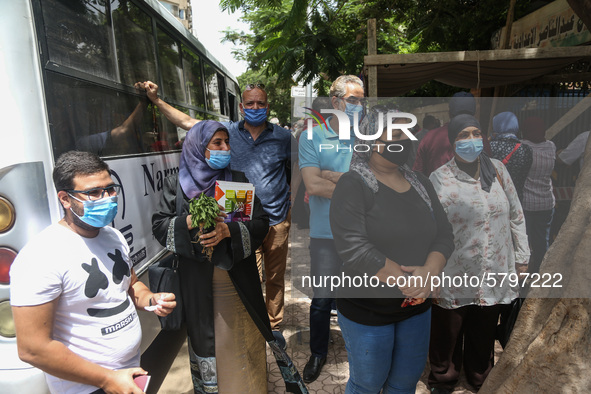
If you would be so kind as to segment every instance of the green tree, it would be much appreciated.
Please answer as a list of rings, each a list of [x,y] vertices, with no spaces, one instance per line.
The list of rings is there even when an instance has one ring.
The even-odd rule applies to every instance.
[[[363,65],[363,58],[367,53],[367,20],[375,17],[377,24],[377,41],[378,53],[404,53],[461,50],[484,50],[490,48],[490,40],[492,33],[505,25],[509,1],[486,0],[257,0],[221,0],[222,9],[234,11],[240,8],[244,13],[243,20],[250,24],[253,34],[247,35],[234,31],[226,31],[226,40],[246,44],[247,50],[236,54],[240,58],[248,61],[254,70],[264,70],[267,75],[276,75],[279,81],[311,82],[315,80],[319,94],[325,94],[330,81],[343,74],[361,74]],[[448,89],[435,82],[413,93],[422,95]],[[517,19],[529,11],[530,0],[519,1],[514,12]]]
[[[502,1],[496,0],[423,0],[419,2],[412,0],[395,0],[397,10],[393,13],[395,20],[408,22],[408,37],[416,43],[418,52],[477,50],[485,50],[490,49],[492,33],[506,25],[509,0]],[[515,6],[515,19],[520,18],[531,11],[531,0],[517,2]]]
[[[281,2],[248,0],[244,1],[226,0],[221,3],[222,8],[232,10],[241,9],[244,13],[243,20],[250,24],[253,33],[249,35],[231,30],[226,31],[226,40],[248,46],[245,51],[235,53],[237,58],[248,61],[252,70],[262,70],[268,75],[276,75],[278,80],[286,84],[293,81],[307,83],[317,80],[315,87],[319,90],[319,94],[326,94],[331,81],[343,74],[360,74],[363,66],[363,57],[367,52],[366,27],[367,19],[371,17],[379,17],[379,50],[387,52],[412,52],[415,48],[406,39],[405,26],[386,16],[377,7],[371,8],[366,5],[375,1],[364,2],[359,0],[315,1],[289,0]]]

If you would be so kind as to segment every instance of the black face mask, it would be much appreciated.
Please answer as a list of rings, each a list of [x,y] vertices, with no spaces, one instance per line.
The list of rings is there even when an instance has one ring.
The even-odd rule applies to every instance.
[[[399,166],[404,165],[407,161],[409,157],[412,146],[412,140],[408,139],[404,139],[404,140],[385,142],[379,140],[375,142],[378,144],[386,144],[380,147],[381,152],[382,153],[378,152],[381,156],[390,162]]]

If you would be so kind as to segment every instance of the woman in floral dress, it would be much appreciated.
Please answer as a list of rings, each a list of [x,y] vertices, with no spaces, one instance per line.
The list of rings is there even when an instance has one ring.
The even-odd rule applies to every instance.
[[[495,333],[501,304],[510,304],[518,295],[519,272],[525,272],[529,258],[529,251],[523,212],[514,185],[506,168],[499,160],[491,159],[482,153],[482,135],[478,121],[470,115],[459,115],[452,119],[448,128],[449,139],[454,151],[454,158],[431,174],[430,179],[453,227],[455,248],[442,274],[442,285],[437,303],[432,310],[432,325],[429,355],[431,370],[429,381],[432,391],[442,393],[451,392],[457,381],[463,364],[469,384],[479,389],[493,366]]]

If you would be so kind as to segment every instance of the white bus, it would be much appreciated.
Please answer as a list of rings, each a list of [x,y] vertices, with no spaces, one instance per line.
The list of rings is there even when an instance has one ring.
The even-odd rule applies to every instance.
[[[96,152],[109,163],[114,180],[123,186],[118,214],[112,225],[123,233],[130,247],[135,270],[142,281],[147,282],[147,267],[165,254],[165,250],[151,235],[151,218],[160,197],[164,177],[177,171],[182,140],[186,132],[167,122],[145,96],[145,92],[134,87],[135,83],[151,80],[159,84],[165,100],[184,112],[201,119],[237,120],[240,93],[237,81],[222,64],[215,60],[190,32],[155,0],[20,0],[3,2],[0,14],[0,113],[2,135],[0,161],[0,355],[0,393],[42,393],[47,391],[42,372],[19,360],[9,300],[10,295],[9,270],[14,257],[33,235],[62,217],[51,177],[54,162],[61,153],[74,149]],[[144,334],[142,353],[160,355],[158,351],[149,351],[159,333],[159,324],[155,315],[139,311]],[[142,365],[151,361],[143,357]]]

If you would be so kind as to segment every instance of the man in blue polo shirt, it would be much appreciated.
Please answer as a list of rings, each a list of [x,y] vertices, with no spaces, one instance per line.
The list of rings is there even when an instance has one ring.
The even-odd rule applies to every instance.
[[[297,151],[292,153],[292,148],[297,146],[293,137],[289,131],[267,121],[269,105],[263,84],[250,84],[245,87],[240,108],[244,120],[236,122],[222,122],[228,128],[231,144],[231,166],[233,170],[242,171],[255,187],[255,191],[270,219],[270,230],[261,247],[257,252],[257,261],[260,272],[264,263],[266,279],[266,305],[274,335],[285,348],[285,340],[280,331],[284,313],[284,279],[288,248],[288,236],[291,222],[290,203],[290,189],[288,179],[291,162],[297,162]],[[152,82],[148,81],[143,84],[148,97],[166,118],[178,127],[188,130],[199,121],[171,106],[157,96],[158,86]]]
[[[315,127],[309,140],[307,131],[303,132],[299,140],[299,165],[305,186],[309,195],[310,217],[310,275],[314,277],[339,275],[342,263],[335,248],[329,220],[330,202],[337,182],[342,174],[348,172],[353,150],[352,143],[354,138],[347,141],[339,140],[339,122],[337,116],[332,116],[327,119],[326,125],[322,124]],[[329,342],[331,305],[335,297],[327,288],[315,288],[310,308],[310,344],[311,356],[304,369],[303,380],[308,383],[317,379],[326,360]],[[335,79],[330,90],[330,102],[333,108],[347,114],[350,119],[349,124],[353,125],[354,115],[357,111],[359,121],[363,112],[364,91],[362,82],[357,76],[345,75]]]

